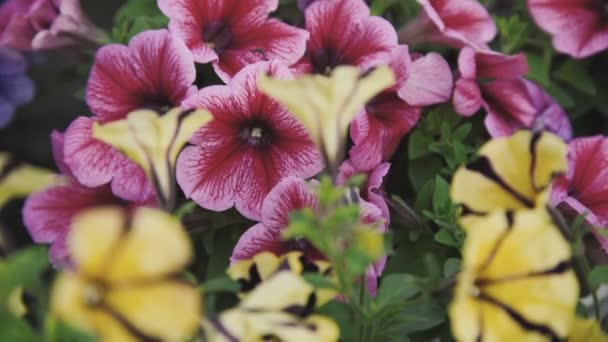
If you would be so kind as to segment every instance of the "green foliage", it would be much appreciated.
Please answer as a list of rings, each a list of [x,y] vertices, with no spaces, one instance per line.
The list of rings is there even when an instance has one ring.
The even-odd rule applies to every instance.
[[[111,36],[115,42],[126,44],[132,37],[141,32],[148,30],[155,29],[166,28],[169,20],[162,14],[158,8],[156,0],[129,0],[117,11],[114,17],[114,25]]]

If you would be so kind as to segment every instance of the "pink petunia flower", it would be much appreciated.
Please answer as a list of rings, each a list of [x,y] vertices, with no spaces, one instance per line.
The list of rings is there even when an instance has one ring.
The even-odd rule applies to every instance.
[[[186,147],[178,159],[177,168],[177,180],[187,197],[193,199],[200,205],[208,209],[220,211],[235,206],[240,213],[251,219],[259,219],[262,202],[270,190],[282,179],[288,176],[297,176],[306,178],[316,175],[322,168],[322,162],[315,146],[306,130],[282,105],[263,94],[257,87],[258,80],[263,72],[275,77],[288,78],[293,77],[289,69],[277,61],[272,62],[261,62],[248,66],[235,75],[227,86],[211,86],[203,89],[185,101],[184,106],[190,108],[204,108],[210,111],[215,119],[199,130],[189,141],[196,146]]]
[[[608,253],[608,238],[599,234],[599,229],[608,230],[608,137],[600,135],[595,136],[578,138],[573,140],[569,143],[569,166],[567,174],[556,179],[553,185],[551,201],[553,205],[574,216],[580,214],[585,215],[586,221],[598,229],[593,231],[604,250]]]
[[[82,43],[91,43],[104,36],[103,32],[97,28],[86,16],[81,9],[79,0],[7,0],[0,8],[0,45],[6,45],[19,50],[24,51],[56,48],[76,45]]]
[[[210,0],[158,0],[158,4],[162,12],[170,18],[169,29],[184,42],[193,53],[195,61],[199,63],[207,63],[212,62],[216,73],[226,82],[245,66],[256,62],[277,59],[287,65],[291,65],[298,61],[304,53],[308,34],[303,30],[283,23],[276,19],[269,18],[269,14],[277,9],[278,0],[226,0],[222,1]]]
[[[294,68],[301,73],[318,73],[327,74],[338,65],[347,65],[358,66],[364,69],[383,58],[397,45],[397,38],[395,30],[389,22],[382,18],[370,15],[370,10],[363,0],[326,0],[313,2],[305,11],[306,28],[310,33],[305,56]]]
[[[415,45],[423,43],[443,44],[457,48],[461,48],[465,46],[486,47],[489,42],[493,40],[497,33],[497,29],[495,24],[488,12],[477,0],[416,0],[423,7],[416,18],[399,31],[399,41],[411,45]]]
[[[460,78],[456,81],[453,96],[453,101],[456,112],[464,116],[470,116],[476,113],[482,107],[488,113],[484,124],[492,137],[507,136],[520,129],[548,130],[560,135],[563,139],[568,140],[572,137],[572,129],[567,115],[559,105],[556,100],[551,97],[538,85],[521,77],[528,71],[528,65],[524,55],[520,54],[509,56],[488,50],[476,50],[466,46],[461,50],[458,60]]]
[[[249,259],[257,254],[265,251],[280,255],[294,250],[302,252],[306,258],[312,261],[325,259],[323,255],[307,242],[303,240],[297,240],[283,241],[282,232],[288,227],[289,213],[306,208],[316,209],[318,204],[318,199],[316,194],[303,179],[295,177],[287,177],[275,186],[263,202],[261,222],[251,227],[241,236],[234,249],[231,258],[231,262]],[[371,265],[366,272],[366,287],[371,294],[375,296],[377,289],[377,280],[381,273],[386,262],[385,258],[375,265]],[[373,224],[379,222],[382,218],[381,211],[374,205],[361,199],[360,203],[362,211],[361,216],[361,221],[366,224]]]
[[[608,8],[603,0],[580,0],[574,1],[552,0],[528,0],[529,12],[539,27],[553,36],[553,45],[557,51],[567,54],[575,58],[584,58],[608,49]]]
[[[52,244],[49,251],[51,262],[57,267],[69,267],[70,259],[66,243],[66,237],[69,232],[73,217],[85,209],[97,206],[121,204],[122,201],[113,195],[108,185],[92,188],[87,187],[79,183],[72,175],[71,171],[64,161],[64,154],[63,149],[64,135],[56,131],[51,134],[51,139],[55,161],[60,171],[69,178],[69,184],[55,186],[33,194],[26,200],[23,210],[24,223],[34,242]]]
[[[448,64],[440,55],[433,53],[412,60],[409,54],[407,46],[398,46],[393,49],[385,59],[379,59],[376,63],[387,63],[393,70],[397,79],[396,83],[390,88],[373,98],[351,124],[350,133],[354,146],[350,149],[349,154],[353,164],[360,170],[371,170],[383,161],[389,160],[396,150],[401,140],[415,125],[419,119],[422,106],[430,105],[446,101],[450,98],[453,83],[451,70]]]
[[[184,44],[173,36],[166,30],[155,30],[141,33],[133,37],[128,46],[113,44],[105,46],[99,50],[87,84],[86,100],[94,116],[77,118],[66,131],[65,148],[66,162],[72,170],[79,182],[88,187],[97,187],[111,182],[112,191],[118,196],[128,200],[143,201],[154,195],[154,191],[143,170],[112,147],[92,138],[92,124],[97,121],[104,123],[125,118],[132,111],[143,108],[164,112],[169,108],[179,106],[184,98],[196,92],[196,87],[191,84],[195,81],[196,72],[192,56]]]

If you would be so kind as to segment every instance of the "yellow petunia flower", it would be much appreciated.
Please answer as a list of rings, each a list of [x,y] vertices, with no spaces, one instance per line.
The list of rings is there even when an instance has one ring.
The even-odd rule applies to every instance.
[[[453,300],[449,307],[449,313],[453,335],[460,341],[556,341],[565,339],[573,322],[579,289],[577,280],[571,265],[571,251],[568,244],[546,215],[539,215],[537,211],[522,211],[514,212],[496,211],[473,222],[479,227],[471,227],[463,249],[463,268],[458,277]]]
[[[295,274],[300,275],[304,273],[316,273],[325,277],[330,281],[337,283],[337,279],[330,262],[319,260],[311,262],[306,259],[301,252],[294,251],[281,256],[277,256],[269,252],[263,252],[256,255],[251,259],[237,262],[231,265],[227,270],[228,276],[239,283],[241,287],[239,297],[244,298],[254,289],[259,285],[279,271],[289,270]],[[318,307],[332,300],[338,293],[334,290],[329,288],[315,289],[315,302]]]
[[[259,85],[260,89],[286,106],[290,111],[309,131],[314,141],[320,149],[328,167],[335,169],[341,160],[341,155],[345,146],[348,127],[360,109],[372,98],[395,82],[395,77],[390,68],[385,66],[377,68],[363,74],[358,68],[350,66],[338,66],[329,77],[324,75],[305,75],[294,80],[272,79],[266,76],[261,78]]]
[[[329,342],[338,340],[339,334],[339,329],[335,322],[327,317],[311,314],[314,307],[311,298],[314,298],[314,288],[300,277],[290,271],[280,271],[272,276],[257,287],[235,308],[222,313],[218,318],[204,323],[205,332],[209,341],[258,341]]]
[[[602,331],[598,323],[595,319],[591,318],[587,319],[577,318],[572,325],[570,333],[568,337],[567,342],[608,342],[608,334]]]
[[[156,189],[163,208],[172,209],[175,199],[175,164],[179,153],[188,140],[200,127],[212,120],[211,114],[202,110],[183,110],[178,107],[161,116],[152,110],[140,110],[130,113],[126,119],[115,121],[102,125],[95,123],[93,127],[93,136],[97,139],[113,146],[144,169],[148,177]]]
[[[27,196],[31,193],[61,183],[62,178],[56,174],[48,170],[24,164],[13,164],[9,155],[5,153],[0,153],[0,209],[10,200]]]
[[[130,221],[128,213],[119,208],[108,207],[88,210],[74,218],[72,231],[68,238],[68,247],[74,263],[74,270],[60,274],[54,286],[51,298],[51,311],[62,319],[80,329],[96,332],[103,341],[133,341],[150,339],[172,341],[183,341],[194,333],[201,318],[201,297],[196,288],[174,277],[189,263],[193,251],[188,238],[177,218],[160,211],[146,208],[137,209]]]
[[[479,158],[475,161],[458,169],[453,178],[451,190],[451,195],[454,202],[464,205],[465,212],[484,214],[497,209],[509,210],[530,209],[537,207],[545,207],[548,195],[548,187],[555,176],[566,171],[567,167],[567,145],[557,136],[547,132],[535,133],[528,131],[519,131],[510,137],[493,139],[484,145],[479,152]]]

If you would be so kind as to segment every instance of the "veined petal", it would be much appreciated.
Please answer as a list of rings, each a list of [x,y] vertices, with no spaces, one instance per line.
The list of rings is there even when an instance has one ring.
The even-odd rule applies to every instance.
[[[483,213],[498,209],[505,209],[514,210],[544,206],[547,197],[546,190],[550,181],[557,175],[566,171],[567,164],[566,155],[567,147],[559,138],[550,133],[533,133],[529,131],[520,131],[510,137],[493,139],[481,148],[478,159],[466,166],[462,167],[455,173],[452,184],[451,195],[455,202],[465,205],[468,209],[478,213]]]
[[[175,217],[159,210],[144,208],[139,208],[134,215],[131,226],[119,249],[115,250],[112,258],[112,262],[108,267],[104,276],[109,282],[118,284],[138,280],[148,280],[172,274],[179,271],[188,264],[192,256],[192,248],[188,237],[180,223]]]
[[[200,295],[196,289],[185,283],[167,281],[139,286],[111,289],[105,299],[105,305],[122,317],[136,329],[144,335],[168,341],[182,341],[192,336],[197,327],[202,314],[202,301]]]
[[[308,130],[316,143],[326,155],[330,162],[334,163],[342,146],[349,125],[362,106],[374,96],[394,83],[395,77],[391,69],[385,66],[377,68],[363,75],[356,67],[343,66],[335,69],[330,77],[319,75],[311,75],[303,76],[295,80],[279,80],[266,77],[261,78],[259,84],[261,90],[286,105],[291,112]],[[294,94],[303,94],[295,97]]]
[[[183,146],[197,129],[212,119],[211,115],[207,112],[202,110],[192,111],[186,111],[176,108],[162,116],[151,110],[141,110],[130,113],[125,120],[121,120],[102,125],[95,123],[93,127],[93,137],[115,147],[133,161],[142,167],[153,184],[157,187],[157,191],[167,200],[172,196],[171,186],[174,180],[176,159]]]

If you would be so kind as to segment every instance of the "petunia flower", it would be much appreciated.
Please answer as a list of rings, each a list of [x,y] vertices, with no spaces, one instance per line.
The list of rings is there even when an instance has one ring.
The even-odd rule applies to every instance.
[[[399,31],[399,41],[411,46],[423,43],[441,44],[459,48],[466,46],[486,47],[489,42],[493,40],[497,33],[496,25],[487,10],[477,0],[417,0],[422,7],[417,17]]]
[[[566,342],[586,342],[590,341],[601,342],[608,342],[608,334],[605,333],[600,326],[597,320],[593,318],[589,318],[585,319],[581,318],[576,318],[572,326]]]
[[[394,28],[388,21],[380,17],[370,15],[370,9],[363,0],[326,0],[314,2],[305,10],[306,28],[310,35],[306,49],[306,54],[294,68],[301,73],[316,73],[328,75],[339,65],[348,65],[355,66],[365,69],[371,66],[379,59],[390,53],[391,49],[397,46],[397,36]]]
[[[584,0],[568,2],[553,0],[528,0],[528,9],[533,19],[540,28],[552,35],[553,45],[557,51],[567,54],[575,58],[584,58],[606,50],[608,46],[608,9],[602,0]]]
[[[13,199],[25,197],[31,193],[51,186],[63,182],[63,179],[54,173],[48,170],[30,165],[15,162],[9,154],[0,152],[0,209],[8,202]]]
[[[226,272],[230,278],[238,282],[240,286],[239,297],[244,298],[251,293],[251,291],[278,272],[288,270],[298,275],[305,274],[316,274],[324,277],[331,282],[337,282],[336,276],[330,263],[324,260],[310,260],[301,252],[297,251],[293,251],[278,256],[270,252],[262,252],[255,255],[250,259],[233,262]],[[315,305],[319,307],[336,297],[336,291],[330,288],[315,289]]]
[[[288,177],[275,186],[265,199],[262,208],[262,215],[261,222],[251,227],[242,235],[234,248],[231,258],[232,263],[250,259],[262,252],[270,252],[276,255],[282,255],[292,251],[300,251],[308,261],[326,260],[323,255],[304,239],[284,240],[282,234],[289,224],[289,214],[295,211],[310,208],[314,211],[318,206],[318,199],[316,194],[303,179],[293,177]],[[381,223],[379,231],[385,231],[381,209],[355,195],[355,200],[360,203],[361,213],[361,222],[369,225]],[[384,266],[385,259],[381,259],[377,264],[369,267],[366,273],[366,284],[369,292],[375,295],[377,288],[377,280]]]
[[[106,35],[92,23],[82,11],[79,0],[7,0],[0,8],[0,45],[5,45],[23,51],[58,48],[72,46],[85,43],[89,44],[95,43]]]
[[[315,300],[314,288],[303,279],[290,271],[282,271],[275,274],[255,288],[237,307],[224,312],[218,317],[204,322],[203,326],[206,340],[215,341],[259,341],[266,340],[270,337],[282,341],[306,342],[310,341],[327,342],[339,341],[339,329],[337,325],[332,319],[313,313]]]
[[[385,63],[390,66],[396,77],[396,81],[393,85],[371,99],[352,122],[350,129],[350,136],[354,143],[348,154],[352,161],[360,170],[371,170],[383,161],[389,160],[396,150],[401,140],[415,125],[419,118],[422,107],[447,101],[451,97],[452,87],[452,74],[448,64],[439,54],[433,53],[412,59],[406,46],[402,45],[393,49],[386,59],[378,59],[379,64]]]
[[[528,211],[508,212],[499,210],[475,221],[474,225],[467,227],[467,238],[463,247],[463,264],[449,309],[452,331],[457,341],[558,341],[565,340],[573,323],[579,292],[578,282],[571,264],[571,251],[568,243],[546,215],[542,215],[539,211]],[[520,174],[527,173],[525,169],[519,169]]]
[[[202,306],[200,293],[189,284],[173,276],[183,270],[192,257],[192,249],[188,237],[179,221],[168,213],[141,207],[131,217],[124,211],[115,207],[104,207],[89,210],[78,215],[74,220],[72,230],[68,237],[68,247],[75,265],[73,270],[60,274],[54,285],[51,297],[51,311],[60,319],[80,329],[95,332],[102,341],[170,340],[174,341],[185,340],[193,335],[201,318]]]
[[[309,75],[301,76],[294,80],[276,79],[264,77],[259,81],[260,89],[287,106],[292,114],[307,128],[321,153],[331,174],[335,176],[346,144],[346,136],[349,125],[356,115],[369,100],[386,88],[392,85],[395,81],[394,73],[386,66],[379,67],[363,73],[358,68],[350,66],[340,66],[335,69],[330,76],[318,75]]]
[[[154,191],[142,168],[124,156],[111,146],[93,138],[92,127],[95,122],[106,124],[113,121],[125,119],[130,112],[140,109],[150,109],[163,112],[180,105],[185,98],[197,90],[192,84],[197,76],[192,55],[181,41],[177,40],[166,30],[154,30],[141,33],[132,38],[128,46],[113,44],[104,46],[97,52],[96,59],[88,81],[86,99],[89,106],[94,115],[92,118],[80,117],[73,121],[65,133],[65,161],[81,184],[90,187],[97,187],[111,182],[113,194],[128,200],[144,201],[154,196]]]
[[[23,208],[23,221],[34,242],[50,244],[49,256],[52,263],[57,267],[69,267],[71,263],[66,241],[67,236],[70,231],[73,218],[84,210],[94,207],[108,205],[120,205],[125,202],[113,195],[109,185],[92,188],[87,187],[79,183],[73,176],[70,169],[64,162],[63,148],[64,140],[64,135],[56,131],[51,134],[52,149],[56,165],[67,180],[64,184],[58,184],[32,194],[27,198]]]
[[[176,191],[175,186],[175,165],[179,153],[195,131],[212,119],[210,114],[203,110],[183,110],[178,107],[161,116],[152,110],[141,110],[130,113],[126,119],[115,121],[100,126],[96,121],[93,126],[93,137],[115,147],[130,159],[143,168],[148,178],[155,187],[161,208],[171,211],[175,204]]]
[[[464,207],[464,214],[484,214],[497,210],[521,210],[539,208],[544,208],[547,203],[550,190],[550,185],[554,177],[566,171],[567,167],[567,146],[559,137],[547,132],[540,132],[520,131],[509,137],[492,139],[479,150],[479,158],[472,162],[459,168],[454,175],[451,188],[451,196],[454,202],[460,204]]]
[[[193,53],[195,62],[206,63],[212,62],[216,73],[227,83],[236,73],[249,64],[276,59],[289,66],[298,61],[304,54],[308,33],[301,29],[285,24],[274,18],[269,18],[269,14],[277,9],[278,0],[249,0],[245,1],[237,0],[220,1],[210,0],[158,0],[158,5],[161,10],[170,20],[169,29],[184,42]]]
[[[27,103],[33,99],[35,90],[35,85],[31,79],[26,75],[27,62],[23,56],[16,51],[4,46],[0,46],[0,130],[9,124],[15,113],[18,107]]]
[[[567,214],[578,215],[585,215],[586,222],[599,229],[593,230],[604,250],[608,253],[608,238],[603,236],[599,232],[608,228],[608,137],[597,134],[597,136],[577,138],[570,142],[568,146],[568,154],[569,168],[567,173],[554,181],[551,197],[551,203]]]
[[[258,81],[264,73],[281,78],[291,78],[291,73],[288,68],[277,62],[261,62],[246,67],[235,76],[227,86],[213,86],[205,88],[184,102],[186,108],[206,108],[213,116],[214,120],[196,132],[190,141],[194,146],[187,146],[178,159],[177,170],[177,180],[185,195],[207,209],[219,211],[235,206],[240,213],[251,219],[259,219],[262,202],[270,190],[282,179],[288,176],[297,176],[306,178],[316,175],[322,168],[321,160],[310,137],[303,126],[296,121],[284,107],[258,90]]]

